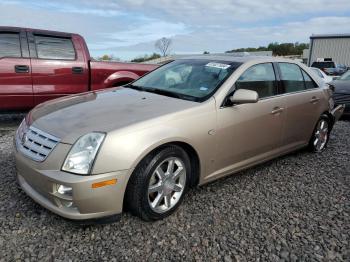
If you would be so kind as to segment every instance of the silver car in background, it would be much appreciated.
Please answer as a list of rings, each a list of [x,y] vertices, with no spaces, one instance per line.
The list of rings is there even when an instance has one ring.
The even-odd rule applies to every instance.
[[[333,81],[333,77],[328,75],[318,68],[312,67],[311,68],[315,73],[316,74],[326,83],[328,84],[329,83]]]

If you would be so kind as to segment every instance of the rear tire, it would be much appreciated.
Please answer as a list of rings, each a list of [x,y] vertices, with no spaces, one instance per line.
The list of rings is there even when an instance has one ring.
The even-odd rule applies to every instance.
[[[315,127],[311,138],[309,144],[309,148],[312,152],[319,153],[323,151],[327,146],[329,139],[331,128],[331,122],[328,116],[326,115],[322,115],[318,121]]]
[[[191,171],[191,166],[189,158],[186,152],[180,147],[174,145],[170,145],[152,153],[142,160],[133,173],[129,181],[126,192],[126,207],[132,214],[137,216],[146,221],[160,220],[172,214],[182,203],[184,195],[189,187]]]

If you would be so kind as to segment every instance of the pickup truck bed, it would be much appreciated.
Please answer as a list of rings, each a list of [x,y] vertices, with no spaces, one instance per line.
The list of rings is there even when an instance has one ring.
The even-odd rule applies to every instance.
[[[122,85],[130,82],[138,78],[148,72],[158,67],[158,65],[129,63],[92,61],[85,41],[83,37],[77,34],[66,33],[33,29],[10,27],[0,27],[0,110],[22,110],[29,109],[45,101],[67,95],[107,88]]]

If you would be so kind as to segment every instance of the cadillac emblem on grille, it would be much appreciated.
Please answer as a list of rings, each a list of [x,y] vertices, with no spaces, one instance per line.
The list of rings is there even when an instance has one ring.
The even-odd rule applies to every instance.
[[[60,139],[47,133],[32,126],[28,127],[29,126],[21,126],[17,136],[17,143],[19,151],[23,153],[26,157],[30,158],[35,161],[41,162],[45,160],[55,147],[60,141]]]

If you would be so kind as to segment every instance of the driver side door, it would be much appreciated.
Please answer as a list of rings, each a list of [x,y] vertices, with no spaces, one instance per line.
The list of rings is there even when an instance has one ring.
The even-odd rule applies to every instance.
[[[259,96],[259,100],[257,103],[228,105],[221,107],[218,111],[217,144],[216,171],[212,176],[219,177],[266,160],[279,154],[282,136],[282,127],[285,120],[285,97],[277,95],[277,81],[274,67],[272,63],[257,64],[247,69],[236,82],[233,90],[242,89],[249,89],[257,92]]]

